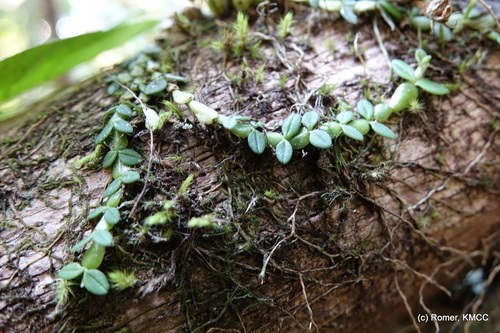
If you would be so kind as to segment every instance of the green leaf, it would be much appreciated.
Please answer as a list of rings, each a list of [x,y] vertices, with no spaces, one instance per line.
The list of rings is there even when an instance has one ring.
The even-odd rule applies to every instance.
[[[231,130],[237,125],[237,121],[236,117],[232,116],[229,117],[221,115],[220,117],[219,115],[219,120],[223,127],[229,130]]]
[[[421,29],[423,31],[429,31],[430,29],[430,19],[425,16],[418,15],[420,16],[410,16],[410,23],[413,27]]]
[[[105,118],[111,116],[109,115],[114,115],[115,111],[116,113],[117,105],[114,105],[114,106],[108,109],[104,114],[104,116]],[[112,78],[107,78],[110,79]]]
[[[147,84],[147,85],[143,90],[144,94],[151,95],[158,95],[162,93],[166,88],[167,86],[167,82],[164,78],[160,77],[157,77]]]
[[[131,170],[123,173],[120,177],[120,179],[123,183],[128,184],[132,183],[140,179],[140,177],[139,173],[133,170]]]
[[[257,154],[261,154],[264,152],[266,145],[266,139],[263,133],[257,130],[254,130],[249,134],[248,139],[248,143],[253,152]]]
[[[354,119],[354,113],[350,111],[344,111],[340,113],[336,116],[336,118],[342,126],[343,125],[348,123]]]
[[[290,161],[293,154],[293,150],[292,146],[289,141],[288,141],[284,139],[277,145],[276,150],[276,156],[279,162],[283,163],[281,164],[286,164]]]
[[[181,83],[185,83],[189,82],[189,79],[186,78],[178,75],[167,73],[163,75],[167,80],[181,82]]]
[[[249,135],[254,129],[254,127],[248,124],[245,124],[237,122],[232,128],[230,131],[232,133],[237,136],[241,138],[247,138]]]
[[[366,119],[360,118],[361,119],[356,119],[349,123],[348,125],[353,127],[359,131],[362,135],[364,135],[368,133],[370,129],[370,125],[368,121]]]
[[[363,99],[357,103],[357,110],[360,115],[367,120],[371,120],[373,118],[374,114],[374,107],[372,103],[365,99]]]
[[[96,269],[90,269],[85,271],[83,277],[82,281],[82,285],[90,292],[97,295],[106,295],[109,289],[109,284],[107,279],[105,275],[100,271]]]
[[[113,124],[112,124],[108,122],[104,127],[100,134],[96,137],[95,142],[97,144],[102,143],[110,134],[113,129]]]
[[[306,128],[302,127],[298,134],[297,134],[289,140],[290,144],[291,144],[293,149],[301,149],[305,147],[310,143],[309,138],[310,131]]]
[[[92,240],[93,236],[92,232],[91,234],[86,237],[83,239],[70,249],[70,252],[75,252],[84,247],[88,242]]]
[[[75,278],[82,274],[85,270],[79,263],[70,263],[62,268],[57,275],[61,278],[68,280],[74,279]]]
[[[320,129],[326,131],[332,138],[336,138],[337,137],[342,133],[342,129],[340,124],[339,123],[335,121],[330,121],[332,122],[327,122],[322,124],[320,127]]]
[[[114,137],[112,144],[112,150],[120,150],[125,149],[128,145],[128,140],[126,135],[115,130]]]
[[[344,5],[343,4],[340,10],[340,13],[343,18],[350,23],[355,24],[357,24],[358,20],[356,13],[354,11],[352,6]]]
[[[393,112],[398,112],[403,110],[407,108],[413,100],[415,100],[418,96],[418,90],[414,84],[408,82],[404,82],[396,88],[388,104]]]
[[[427,54],[424,50],[419,48],[415,52],[415,58],[419,64],[426,64]]]
[[[103,218],[108,224],[112,224],[113,225],[119,222],[120,220],[120,213],[117,207],[109,207],[104,214]]]
[[[401,19],[403,15],[401,11],[395,6],[394,5],[387,1],[382,1],[381,0],[380,5],[384,11],[385,12],[387,13],[398,20],[400,20]]]
[[[283,135],[281,133],[271,132],[266,132],[266,135],[267,141],[272,147],[276,147],[283,139]]]
[[[0,102],[4,101],[22,92],[35,86],[55,78],[64,73],[76,65],[89,60],[105,50],[118,46],[139,33],[151,28],[157,24],[157,21],[146,21],[135,24],[123,26],[120,26],[104,32],[103,31],[86,34],[41,45],[27,50],[4,60],[0,62]]]
[[[282,132],[286,140],[294,136],[300,130],[301,124],[301,119],[300,115],[293,113],[292,112],[284,121],[282,127]]]
[[[142,161],[142,158],[140,154],[135,151],[131,149],[124,149],[118,152],[118,156],[121,162],[122,163],[127,166],[132,166],[138,164]]]
[[[105,246],[111,246],[113,242],[113,237],[111,233],[107,230],[100,229],[95,231],[94,232],[93,241],[100,245]]]
[[[387,120],[390,116],[392,112],[392,111],[389,105],[384,103],[379,104],[375,105],[374,110],[374,118],[379,121],[383,121]]]
[[[402,78],[411,82],[414,82],[415,78],[414,73],[414,69],[404,61],[397,59],[395,59],[391,61],[391,66],[394,71]]]
[[[317,112],[315,111],[309,111],[302,116],[302,123],[308,130],[312,130],[317,123],[319,119],[319,116]]]
[[[353,139],[361,141],[363,140],[363,135],[355,128],[351,126],[347,125],[341,125],[343,133],[347,136]]]
[[[434,28],[434,33],[438,40],[448,42],[452,40],[453,38],[453,34],[451,30],[451,29],[440,23],[436,22]]]
[[[332,139],[330,135],[325,131],[321,130],[314,130],[310,132],[310,134],[309,139],[311,144],[316,147],[319,148],[324,149],[328,148],[332,146]]]
[[[113,127],[114,127],[116,131],[123,133],[127,133],[128,134],[133,133],[133,128],[130,123],[118,117],[115,117],[117,118],[112,120]]]
[[[103,213],[107,208],[108,207],[103,206],[99,206],[87,216],[87,219],[93,219],[97,217]]]
[[[115,162],[112,169],[112,176],[115,180],[120,178],[122,174],[126,173],[128,171],[132,169],[130,167],[125,165],[121,162],[119,158],[115,161]]]
[[[424,78],[415,82],[415,85],[432,94],[437,95],[444,95],[449,93],[450,92],[448,88],[443,85]]]
[[[118,157],[118,152],[115,150],[110,150],[105,156],[102,162],[102,164],[103,168],[107,168],[111,166],[113,166],[112,165],[116,159],[117,155]]]
[[[370,125],[374,132],[386,138],[393,139],[397,138],[396,137],[396,136],[392,130],[390,128],[383,124],[376,122],[372,122],[374,121],[370,122]]]
[[[120,179],[116,179],[108,185],[104,193],[103,194],[103,198],[109,197],[110,196],[118,191],[122,183]]]
[[[110,196],[106,202],[106,207],[115,207],[119,204],[123,194],[123,191],[118,191],[114,193],[114,194]]]
[[[133,114],[132,110],[126,105],[122,104],[121,104],[116,107],[115,112],[119,114],[121,117],[128,118],[132,116]]]

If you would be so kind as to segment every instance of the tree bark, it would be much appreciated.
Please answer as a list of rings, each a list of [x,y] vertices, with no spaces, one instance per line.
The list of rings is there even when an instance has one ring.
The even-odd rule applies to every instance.
[[[137,199],[143,185],[128,186],[125,210],[131,212],[136,199],[140,206],[113,230],[116,245],[107,251],[103,271],[119,268],[135,272],[140,282],[136,288],[97,297],[75,286],[73,298],[63,307],[55,306],[53,284],[59,268],[81,256],[68,250],[92,230],[94,223],[85,218],[100,201],[110,174],[96,165],[77,169],[73,162],[91,152],[106,110],[117,103],[98,77],[53,103],[40,106],[30,121],[2,125],[1,168],[2,225],[0,325],[5,332],[37,331],[156,332],[220,332],[391,331],[414,324],[423,331],[434,331],[434,323],[417,323],[418,315],[440,312],[439,306],[458,297],[459,293],[451,287],[461,282],[468,271],[479,268],[494,275],[498,266],[498,238],[500,222],[498,107],[499,82],[495,70],[500,63],[500,54],[490,44],[467,37],[468,49],[452,43],[442,50],[432,38],[429,42],[433,80],[462,82],[459,88],[442,98],[420,93],[421,111],[393,116],[388,124],[399,137],[395,140],[370,139],[359,143],[340,138],[329,151],[310,148],[295,152],[291,163],[280,165],[269,148],[257,157],[243,140],[230,136],[218,126],[200,126],[184,108],[184,118],[169,123],[155,135],[152,167],[143,198]],[[395,87],[387,62],[376,40],[370,16],[362,17],[362,23],[354,27],[321,13],[297,12],[292,35],[283,40],[271,38],[276,27],[271,18],[253,21],[254,39],[261,42],[256,59],[215,52],[202,44],[220,38],[223,27],[202,30],[200,22],[189,26],[175,25],[160,42],[174,73],[190,78],[196,98],[225,115],[237,113],[277,128],[290,112],[297,112],[304,103],[328,113],[328,107],[338,107],[339,97],[352,105],[366,96],[387,101]],[[384,45],[391,57],[411,62],[414,56],[405,50],[418,48],[417,34],[406,26],[392,31],[379,21]],[[161,202],[171,199],[184,179],[193,172],[196,181],[179,205],[178,216],[170,223],[144,230],[144,219],[161,209]],[[213,230],[186,228],[188,219],[215,211],[218,226]],[[143,156],[150,157],[149,136],[139,116],[132,144],[143,149]],[[468,60],[478,49],[485,53],[477,65],[457,74],[457,59]],[[250,76],[264,63],[266,77],[261,84]],[[328,97],[316,93],[323,84],[336,86]],[[160,108],[167,95],[149,102]],[[463,301],[453,313],[469,310]],[[357,32],[356,44],[345,36]],[[146,160],[140,175],[146,181]],[[436,322],[444,329],[450,323]],[[287,83],[279,85],[286,73]]]

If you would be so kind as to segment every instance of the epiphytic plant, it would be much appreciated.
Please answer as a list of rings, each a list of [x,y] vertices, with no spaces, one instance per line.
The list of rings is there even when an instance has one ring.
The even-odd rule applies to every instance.
[[[120,98],[126,101],[133,98],[141,105],[132,108],[132,102],[124,102],[111,108],[105,113],[106,123],[95,139],[96,149],[94,153],[81,160],[80,164],[93,160],[105,153],[101,167],[112,169],[112,179],[102,195],[103,203],[88,215],[89,220],[100,218],[91,233],[72,248],[70,252],[75,252],[90,244],[80,262],[73,262],[60,269],[61,286],[68,286],[70,281],[82,276],[80,285],[92,293],[100,295],[107,293],[110,287],[107,276],[99,269],[103,261],[106,247],[113,245],[114,239],[110,231],[122,218],[120,202],[125,194],[126,185],[140,180],[140,174],[132,168],[142,162],[142,156],[130,147],[127,135],[133,135],[134,127],[129,120],[136,114],[142,116],[153,140],[152,131],[161,127],[172,113],[180,114],[179,105],[186,105],[201,124],[220,126],[235,136],[246,139],[251,150],[260,155],[269,147],[273,150],[279,162],[285,164],[290,162],[295,151],[310,145],[319,149],[327,149],[338,143],[341,135],[361,142],[369,132],[392,140],[396,137],[395,133],[383,123],[395,112],[399,112],[414,104],[418,96],[418,87],[434,95],[442,95],[450,92],[444,85],[423,78],[432,57],[420,49],[415,52],[416,69],[401,60],[394,60],[390,63],[395,73],[406,81],[397,87],[388,102],[374,105],[367,99],[360,100],[355,106],[340,107],[334,116],[325,117],[326,112],[320,109],[304,110],[303,114],[291,113],[283,122],[279,131],[275,131],[261,122],[254,121],[249,117],[234,115],[223,115],[203,103],[196,100],[194,95],[183,91],[168,81],[185,82],[184,78],[161,72],[160,64],[143,55],[128,64],[129,73],[119,74],[111,80],[108,92],[114,94],[122,88]],[[164,224],[174,216],[178,197],[185,192],[193,177],[189,176],[179,190],[178,196],[163,203],[163,210],[146,219],[146,225]],[[248,42],[247,18],[240,13],[234,27],[243,48]],[[172,102],[167,99],[163,102],[171,111],[158,113],[145,104],[151,97],[171,95]],[[135,284],[135,279],[132,275],[116,273],[108,277],[119,289]],[[187,227],[210,227],[214,225],[212,214],[193,218],[187,223]]]
[[[80,263],[74,262],[63,267],[59,273],[59,277],[66,280],[72,280],[83,274],[80,286],[97,295],[107,294],[109,287],[109,283],[104,273],[97,269],[101,264],[104,257],[105,248],[113,244],[113,237],[110,231],[121,219],[119,205],[124,192],[123,185],[132,183],[140,179],[139,173],[131,168],[142,161],[141,155],[128,147],[128,140],[126,135],[133,132],[133,126],[126,120],[133,115],[133,111],[124,103],[107,110],[106,115],[112,115],[101,132],[97,137],[95,141],[97,145],[107,145],[109,149],[102,162],[103,168],[112,168],[113,181],[107,187],[103,194],[105,204],[98,207],[86,217],[90,220],[100,217],[99,221],[92,232],[72,248],[71,252],[77,251],[92,241],[91,245],[84,254]]]
[[[320,119],[320,112],[315,110],[309,111],[302,115],[295,113],[290,114],[282,123],[281,132],[265,130],[265,124],[253,121],[249,117],[239,116],[228,116],[222,115],[206,105],[194,100],[194,95],[177,90],[172,93],[173,101],[177,104],[186,104],[200,122],[207,125],[216,123],[221,125],[231,133],[241,138],[246,138],[250,149],[257,154],[262,154],[267,146],[272,147],[279,162],[286,164],[291,160],[294,150],[305,148],[309,144],[317,148],[324,149],[331,147],[339,136],[344,135],[352,139],[362,141],[371,130],[377,135],[393,140],[396,136],[390,128],[382,123],[390,117],[393,112],[399,112],[409,107],[418,97],[418,87],[434,95],[444,95],[450,91],[443,85],[423,77],[429,65],[431,58],[424,50],[418,49],[415,54],[417,65],[415,69],[403,61],[397,59],[392,61],[392,68],[396,74],[407,81],[398,86],[392,95],[388,103],[381,103],[374,105],[365,98],[356,104],[357,113],[348,110],[339,112],[334,119]]]

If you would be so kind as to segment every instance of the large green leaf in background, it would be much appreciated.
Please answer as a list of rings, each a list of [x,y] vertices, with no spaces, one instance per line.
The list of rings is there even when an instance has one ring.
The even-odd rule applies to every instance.
[[[41,45],[22,52],[0,62],[0,102],[6,101],[20,93],[59,76],[78,64],[89,60],[105,50],[118,46],[138,34],[156,25],[158,21],[146,21],[124,26],[122,25],[107,31],[101,31],[78,36]]]

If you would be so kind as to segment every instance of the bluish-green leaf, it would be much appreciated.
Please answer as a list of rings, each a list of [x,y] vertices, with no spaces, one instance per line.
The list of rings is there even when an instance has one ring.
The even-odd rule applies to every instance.
[[[395,139],[397,137],[396,136],[390,128],[383,124],[376,122],[372,122],[374,121],[370,122],[370,125],[374,132],[384,137],[391,139]]]
[[[351,126],[347,125],[341,125],[343,133],[347,136],[353,139],[361,141],[363,140],[363,136],[361,132],[360,132],[355,128]]]
[[[164,78],[160,77],[157,77],[147,84],[147,85],[143,90],[144,93],[148,95],[158,95],[162,93],[166,88],[167,86],[167,82]]]
[[[222,120],[221,123],[223,127],[229,130],[231,130],[237,125],[237,121],[236,117],[232,116],[228,117],[226,116],[221,117]]]
[[[292,146],[289,141],[288,141],[284,139],[277,145],[276,150],[276,156],[279,162],[283,163],[281,164],[286,164],[290,161],[293,154],[293,150]]]
[[[247,138],[250,133],[254,130],[254,127],[251,125],[238,122],[231,128],[230,132],[237,136],[241,138]]]
[[[93,236],[93,234],[91,234],[89,235],[83,239],[70,249],[70,252],[75,252],[80,249],[84,247],[88,242],[92,240]]]
[[[87,219],[93,219],[97,217],[103,213],[107,208],[108,207],[103,206],[99,206],[87,216]]]
[[[357,24],[358,20],[356,13],[354,11],[352,6],[344,5],[343,5],[340,10],[340,13],[343,18],[350,23],[355,24]]]
[[[110,150],[105,156],[102,162],[102,164],[103,168],[107,168],[111,166],[112,166],[118,155],[118,152],[115,150]]]
[[[117,207],[109,207],[104,214],[103,218],[108,224],[112,224],[113,225],[119,222],[120,220],[120,213]]]
[[[120,177],[120,179],[123,183],[128,184],[132,183],[140,179],[140,177],[139,173],[133,170],[131,170],[124,172]]]
[[[309,111],[302,116],[302,123],[308,130],[312,130],[316,125],[319,119],[319,116],[317,112],[315,111]]]
[[[145,21],[140,23],[124,26],[120,26],[105,32],[97,32],[86,34],[41,45],[27,50],[4,60],[0,62],[0,102],[4,101],[28,89],[57,77],[70,69],[76,65],[89,60],[105,50],[118,46],[132,37],[156,25],[158,21]]]
[[[266,132],[266,135],[267,141],[272,147],[276,147],[283,139],[284,138],[282,134],[281,133],[271,132]]]
[[[434,28],[434,33],[438,40],[443,40],[446,42],[448,42],[452,40],[453,38],[453,34],[451,30],[446,26],[440,23],[436,22]]]
[[[103,194],[103,198],[109,197],[110,196],[118,191],[122,183],[120,179],[116,179],[108,185],[104,193]]]
[[[181,82],[181,83],[185,83],[189,82],[189,79],[186,78],[178,75],[167,73],[163,75],[167,80]]]
[[[58,276],[63,279],[69,280],[73,279],[77,277],[83,273],[85,269],[78,263],[71,263],[65,266],[59,271]]]
[[[375,105],[374,110],[374,118],[379,121],[383,121],[387,120],[390,116],[392,112],[392,111],[389,105],[384,103],[379,104]]]
[[[336,118],[339,122],[341,125],[346,124],[353,120],[354,118],[354,113],[350,111],[343,111],[336,116]]]
[[[448,88],[443,85],[424,78],[415,82],[415,85],[432,94],[437,95],[444,95],[450,92]]]
[[[116,131],[129,134],[133,132],[133,128],[130,123],[126,121],[121,118],[118,117],[112,120],[113,127],[114,127]]]
[[[293,149],[301,149],[305,147],[310,143],[309,140],[309,133],[310,133],[308,129],[304,127],[302,127],[298,134],[297,134],[289,140],[290,144],[291,144]]]
[[[357,103],[357,110],[360,115],[367,120],[371,120],[373,118],[374,114],[374,107],[372,103],[365,99],[363,99]]]
[[[293,113],[292,112],[284,121],[282,127],[282,132],[286,140],[292,137],[296,134],[297,134],[301,126],[301,119],[300,115]]]
[[[119,114],[122,117],[126,118],[131,117],[133,113],[131,109],[126,105],[125,104],[121,104],[116,107],[115,112]]]
[[[326,122],[321,125],[320,128],[322,130],[326,131],[332,138],[336,138],[337,137],[342,133],[342,129],[340,124],[338,122],[334,121],[329,121],[331,122]]]
[[[398,112],[403,110],[407,108],[411,103],[413,101],[418,97],[418,90],[414,84],[408,82],[404,82],[396,88],[388,104],[393,112]]]
[[[120,203],[123,193],[123,191],[118,191],[114,193],[114,194],[110,196],[106,202],[106,207],[116,207]]]
[[[95,231],[94,230],[93,241],[100,245],[105,246],[111,246],[113,242],[113,237],[111,233],[107,230],[100,229]]]
[[[127,166],[132,166],[138,164],[142,161],[142,158],[140,154],[135,151],[131,149],[124,149],[118,152],[118,156],[121,162],[122,163]]]
[[[368,121],[366,119],[360,118],[361,119],[356,119],[349,123],[348,125],[351,126],[356,129],[363,135],[367,134],[368,133],[370,129],[370,125]]]
[[[410,16],[410,23],[413,27],[418,28],[419,28],[423,31],[429,31],[430,29],[430,24],[431,20],[428,17],[420,15],[418,16]]]
[[[424,50],[419,48],[415,52],[415,57],[416,61],[420,64],[426,64],[427,54]]]
[[[415,78],[414,71],[414,69],[404,61],[397,59],[395,59],[391,61],[391,66],[394,71],[398,75],[402,78],[411,82],[414,82]]]
[[[110,134],[113,129],[113,124],[112,124],[108,122],[104,127],[100,134],[96,137],[95,142],[97,144],[102,143]]]
[[[96,269],[90,269],[85,271],[83,277],[82,281],[82,285],[90,292],[97,295],[106,295],[109,289],[109,284],[107,279],[105,275],[100,271]]]
[[[248,143],[253,152],[257,154],[261,154],[264,152],[266,144],[266,139],[263,133],[257,130],[254,130],[249,134],[248,139]]]
[[[325,131],[316,129],[310,132],[309,139],[311,144],[316,147],[319,148],[324,149],[328,148],[332,146],[332,139],[330,135]]]

